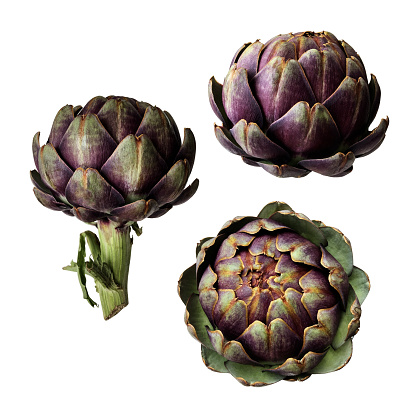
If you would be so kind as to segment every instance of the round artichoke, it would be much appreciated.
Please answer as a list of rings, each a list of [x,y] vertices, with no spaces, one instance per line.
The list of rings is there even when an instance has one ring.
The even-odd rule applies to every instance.
[[[147,217],[158,217],[164,214],[175,205],[185,202],[197,191],[198,179],[184,189],[192,169],[195,155],[195,140],[191,130],[186,128],[184,132],[184,140],[182,145],[178,129],[170,114],[146,103],[129,98],[111,96],[106,98],[99,96],[90,100],[85,107],[66,105],[56,115],[47,144],[40,148],[38,132],[33,138],[33,154],[37,170],[31,172],[35,195],[41,204],[53,210],[62,211],[87,223],[106,218],[121,224],[143,220]]]
[[[384,139],[388,124],[388,118],[382,119],[377,128],[369,132],[368,128],[376,116],[380,101],[380,88],[376,78],[373,74],[369,84],[363,62],[353,48],[344,41],[340,41],[330,32],[301,32],[276,36],[264,44],[258,41],[243,45],[234,56],[223,86],[212,77],[209,84],[209,96],[212,109],[224,125],[215,127],[215,134],[220,143],[230,152],[241,156],[247,164],[261,167],[277,177],[302,177],[313,171],[328,176],[343,176],[351,172],[355,158],[368,155],[379,147]]]
[[[93,276],[100,298],[105,320],[111,318],[128,304],[127,284],[132,244],[130,227],[140,236],[141,230],[136,223],[148,217],[160,217],[174,206],[185,202],[194,195],[198,187],[197,178],[189,187],[185,187],[193,166],[196,146],[194,137],[190,129],[185,128],[183,144],[176,124],[170,114],[146,103],[129,98],[112,96],[106,98],[99,96],[90,100],[85,107],[66,105],[57,114],[47,143],[40,148],[38,132],[33,138],[33,155],[37,170],[31,172],[35,195],[41,204],[53,210],[60,211],[97,226],[99,238],[89,230],[81,234],[77,260],[63,269],[77,272],[84,297],[93,306],[98,305],[89,297],[86,286],[86,274]],[[92,258],[85,262],[85,240],[90,247]]]
[[[180,278],[178,288],[181,299],[186,305],[185,319],[189,332],[202,343],[202,357],[207,367],[215,371],[231,373],[237,380],[246,385],[260,386],[274,383],[281,380],[304,380],[312,374],[325,373],[340,369],[349,361],[352,351],[352,338],[358,331],[362,303],[367,295],[370,285],[366,273],[354,266],[350,242],[340,231],[296,213],[286,203],[274,202],[265,206],[257,217],[237,217],[224,225],[216,237],[203,239],[198,246],[196,263],[186,270]]]

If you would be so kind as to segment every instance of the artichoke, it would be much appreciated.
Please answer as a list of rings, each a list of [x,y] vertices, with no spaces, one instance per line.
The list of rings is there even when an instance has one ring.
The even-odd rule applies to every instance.
[[[220,372],[228,372],[244,385],[261,386],[284,380],[305,380],[312,374],[326,373],[340,369],[350,360],[352,349],[352,337],[357,333],[360,323],[361,305],[368,293],[370,286],[366,273],[354,266],[350,242],[340,231],[296,213],[286,203],[274,202],[265,206],[257,217],[237,217],[225,224],[216,237],[203,239],[197,247],[197,262],[183,272],[178,285],[179,294],[186,307],[185,321],[189,331],[202,345],[202,359],[209,369]]]
[[[362,60],[352,47],[344,41],[340,41],[330,32],[301,32],[276,36],[264,44],[258,41],[245,44],[236,52],[223,86],[212,77],[209,83],[209,98],[212,109],[224,125],[215,127],[215,133],[218,140],[227,150],[242,157],[243,161],[250,165],[257,166],[278,177],[303,177],[312,171],[328,176],[343,176],[351,172],[355,158],[368,155],[378,148],[384,139],[389,122],[387,117],[371,132],[367,131],[375,117],[380,103],[380,87],[374,74],[368,85],[366,72]]]
[[[198,187],[198,179],[185,189],[193,165],[196,147],[192,130],[185,128],[183,144],[176,124],[170,114],[148,104],[131,98],[112,96],[106,98],[99,96],[90,100],[85,107],[66,105],[56,115],[47,144],[40,147],[38,132],[33,138],[33,155],[37,170],[31,172],[35,196],[45,207],[73,216],[86,223],[92,223],[98,227],[99,238],[90,231],[81,234],[78,259],[64,269],[77,272],[84,296],[93,307],[97,304],[89,297],[85,284],[85,273],[94,277],[100,297],[105,319],[110,318],[128,304],[127,283],[132,241],[130,234],[130,226],[140,235],[141,230],[136,223],[148,217],[154,218],[163,215],[174,206],[185,202],[194,195]],[[93,258],[85,263],[85,239],[89,245]]]

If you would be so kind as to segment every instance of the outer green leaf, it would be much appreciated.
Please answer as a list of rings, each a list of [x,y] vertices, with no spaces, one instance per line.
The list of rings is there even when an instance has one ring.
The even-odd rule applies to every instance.
[[[98,306],[97,303],[92,300],[89,295],[86,287],[85,264],[85,255],[86,257],[85,248],[85,239],[88,233],[94,234],[86,230],[86,232],[80,234],[80,243],[78,251],[77,262],[78,267],[77,269],[77,273],[79,281],[83,294],[84,299],[86,299],[91,306]],[[95,246],[94,248],[93,247],[95,253]]]
[[[359,319],[361,314],[361,310],[359,305],[356,301],[357,296],[353,288],[350,285],[350,288],[347,301],[346,310],[342,312],[338,329],[332,342],[332,347],[336,349],[340,348],[348,338],[352,336],[358,330],[359,324]]]
[[[228,361],[225,364],[226,369],[241,383],[246,386],[263,386],[273,384],[284,379],[284,377],[273,373],[264,372],[261,366],[246,365]]]
[[[77,273],[84,299],[86,299],[91,306],[98,306],[96,302],[91,299],[86,288],[86,275],[92,276],[95,280],[96,284],[98,282],[105,288],[117,290],[119,288],[114,281],[112,271],[108,264],[102,262],[101,257],[101,246],[98,238],[92,231],[86,231],[80,234],[80,243],[76,262],[71,261],[71,264],[63,268],[64,270],[76,272]],[[85,261],[86,254],[85,245],[85,240],[87,241],[93,260]]]
[[[327,245],[327,239],[319,228],[310,220],[306,217],[301,214],[297,214],[293,212],[289,212],[285,213],[281,212],[276,212],[269,218],[281,223],[282,224],[287,226],[299,234],[318,246],[323,245],[325,248]]]
[[[93,259],[97,261],[101,253],[100,242],[97,236],[93,232],[89,231],[85,231],[85,232],[81,234],[87,239],[87,242],[92,255]]]
[[[204,346],[205,345],[201,345],[201,351],[202,359],[204,363],[210,370],[222,373],[228,373],[228,371],[226,367],[225,368],[225,363],[226,359],[213,350]]]
[[[362,270],[354,266],[351,274],[349,278],[349,282],[353,288],[356,293],[361,305],[363,303],[370,289],[370,284],[369,279],[366,273]]]
[[[203,344],[208,347],[210,347],[211,343],[208,336],[206,328],[213,329],[211,324],[208,319],[200,304],[198,295],[193,293],[190,297],[186,305],[186,312],[187,312],[185,321],[188,326],[188,330]]]
[[[350,339],[342,345],[339,349],[335,350],[331,347],[329,349],[323,360],[313,369],[309,371],[312,374],[322,374],[339,370],[346,365],[349,361],[351,357],[352,353],[352,340]]]
[[[192,293],[198,294],[197,286],[196,281],[196,265],[194,264],[188,268],[184,271],[180,277],[178,284],[178,292],[181,299],[184,304],[186,304]]]
[[[276,201],[268,204],[264,207],[263,208],[258,215],[259,218],[268,218],[278,211],[286,210],[291,211],[293,210],[290,206],[283,202]]]
[[[343,267],[346,273],[350,275],[353,269],[353,255],[350,244],[347,238],[339,231],[334,228],[325,226],[319,228],[325,236],[328,241],[328,245],[326,246],[326,250],[333,256],[334,256]]]

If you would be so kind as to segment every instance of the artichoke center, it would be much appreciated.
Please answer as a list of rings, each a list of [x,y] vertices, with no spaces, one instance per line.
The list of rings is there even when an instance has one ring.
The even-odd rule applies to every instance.
[[[267,291],[271,296],[270,300],[279,298],[283,296],[280,286],[276,281],[279,275],[276,271],[277,262],[274,258],[262,254],[260,255],[254,255],[247,250],[243,250],[238,253],[243,265],[241,272],[240,271],[241,284],[240,288],[235,291],[238,298],[248,303],[252,302],[253,296],[257,293]]]
[[[263,289],[267,289],[269,285],[268,284],[268,280],[264,278],[264,276],[260,273],[252,272],[251,274],[250,281],[249,283],[252,288],[257,287],[259,287]]]

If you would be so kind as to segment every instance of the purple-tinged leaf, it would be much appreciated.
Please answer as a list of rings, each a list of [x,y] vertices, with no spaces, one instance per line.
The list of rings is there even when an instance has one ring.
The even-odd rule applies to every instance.
[[[334,338],[340,319],[340,307],[338,303],[330,308],[319,310],[317,316],[318,324],[309,327],[305,329],[303,343],[299,356],[308,353],[310,350],[318,353],[323,352],[328,348]]]
[[[40,134],[40,132],[38,132],[34,135],[32,143],[32,151],[35,164],[37,170],[39,170],[39,162],[38,157],[39,159],[40,144],[39,140]]]
[[[217,291],[218,295],[218,300],[213,309],[213,315],[216,326],[218,327],[227,339],[234,339],[240,335],[247,327],[247,307],[244,301],[236,299],[234,291],[230,290],[223,290],[221,289]]]
[[[129,101],[123,98],[114,98],[107,101],[100,110],[97,115],[102,124],[115,141],[119,143],[127,136],[136,132],[142,119],[138,112],[137,108]]]
[[[331,50],[325,50],[321,51],[311,50],[300,57],[299,61],[305,72],[307,78],[314,92],[318,102],[323,103],[337,88],[343,80],[345,76],[345,69],[340,64],[337,56],[335,52]]]
[[[127,203],[133,202],[144,198],[168,170],[166,163],[155,148],[152,142],[145,134],[137,138],[132,134],[123,139],[101,169],[101,173],[124,197]]]
[[[344,140],[354,132],[358,131],[364,127],[368,119],[369,115],[370,100],[368,87],[362,78],[357,81],[350,77],[346,77],[337,89],[323,104],[329,110],[337,126],[341,136]]]
[[[367,121],[368,126],[372,123],[377,113],[379,107],[381,95],[381,90],[376,78],[372,73],[371,75],[371,80],[369,84],[370,100],[371,104],[369,117],[368,122]]]
[[[151,218],[158,218],[166,214],[172,207],[172,205],[170,204],[165,204],[152,214],[148,217]]]
[[[90,168],[85,170],[82,168],[78,168],[69,181],[65,193],[66,197],[70,203],[76,207],[82,207],[96,211],[109,213],[115,208],[125,203],[121,194],[108,183],[100,174],[97,170]]]
[[[107,98],[101,96],[97,96],[93,98],[82,108],[78,115],[97,114],[100,110],[103,105],[107,102]]]
[[[216,81],[213,76],[209,81],[208,92],[209,100],[211,107],[215,114],[221,121],[225,125],[230,123],[226,114],[224,108],[222,101],[222,92],[223,86]]]
[[[326,355],[326,351],[321,353],[317,353],[310,351],[305,354],[301,360],[294,358],[288,358],[284,363],[277,367],[269,369],[265,369],[264,371],[275,373],[286,377],[295,376],[307,373],[317,366],[323,359]]]
[[[382,119],[379,125],[368,135],[358,142],[351,146],[349,150],[354,153],[356,157],[360,157],[365,156],[371,153],[379,147],[385,138],[385,134],[389,124],[389,120],[387,116],[386,119]]]
[[[149,192],[149,198],[155,199],[158,203],[160,205],[174,201],[180,194],[184,188],[189,176],[190,172],[189,164],[186,159],[184,160],[180,160],[174,164],[170,170],[156,184]]]
[[[279,56],[272,58],[251,81],[251,86],[253,93],[257,100],[263,112],[267,124],[272,124],[275,120],[275,114],[276,98],[278,91],[285,62],[284,58]]]
[[[360,57],[356,51],[346,42],[345,41],[341,41],[341,45],[345,54],[347,58],[350,58],[355,57],[357,61],[361,67],[361,71],[364,75],[364,79],[366,80],[366,73],[364,65]]]
[[[277,235],[276,246],[280,252],[289,252],[293,261],[318,268],[321,268],[321,250],[313,243],[296,233],[291,231],[284,231]]]
[[[252,122],[256,123],[261,127],[263,123],[263,118],[260,107],[255,99],[248,83],[247,72],[244,68],[237,69],[237,65],[233,65],[230,69],[225,79],[223,89],[223,100],[225,112],[233,124],[236,124],[239,120],[244,119],[248,122]]]
[[[97,211],[82,207],[73,207],[72,210],[73,215],[78,219],[84,222],[89,223],[105,218],[108,214],[101,212],[97,212]]]
[[[257,290],[257,294],[256,292],[247,306],[248,312],[248,324],[250,324],[257,320],[258,321],[265,322],[270,303],[274,300],[269,290]]]
[[[308,170],[313,171],[326,176],[332,176],[334,177],[343,173],[349,173],[348,170],[352,168],[352,164],[355,162],[355,157],[353,152],[350,151],[346,154],[339,152],[327,158],[317,159],[306,159],[299,162],[298,164]]]
[[[290,159],[288,152],[270,140],[262,131],[257,124],[253,123],[247,124],[246,120],[241,120],[230,130],[235,140],[247,154],[255,158],[264,159],[277,163],[283,163]]]
[[[361,78],[365,79],[365,73],[363,73],[361,64],[357,59],[356,57],[346,58],[346,76],[348,76],[357,80],[361,77]]]
[[[301,101],[306,101],[311,106],[316,102],[316,98],[302,68],[298,62],[294,60],[288,60],[283,69],[276,98],[276,102],[274,110],[274,120],[277,120],[281,117],[297,103]]]
[[[154,213],[159,207],[156,201],[152,199],[148,200],[142,199],[117,208],[111,211],[111,216],[116,217],[119,222],[140,221],[148,217]]]
[[[233,57],[231,62],[230,67],[237,62],[239,58],[246,48],[250,46],[251,44],[251,42],[250,42],[243,44],[236,52]]]
[[[41,204],[47,208],[57,211],[64,211],[71,207],[69,207],[65,204],[57,201],[52,195],[41,190],[35,187],[34,186],[33,190],[36,197]]]
[[[196,179],[192,182],[192,184],[185,188],[177,198],[170,203],[175,206],[178,205],[182,204],[188,201],[196,192],[199,186],[199,181],[200,180]]]
[[[45,184],[41,178],[40,174],[36,170],[32,170],[31,172],[30,170],[30,176],[32,184],[38,189],[44,192],[52,195],[51,189]]]
[[[65,189],[68,182],[73,174],[73,172],[61,158],[55,149],[52,144],[46,144],[40,148],[39,155],[39,172],[43,182],[51,189],[56,192],[61,196],[65,196]]]
[[[312,269],[299,280],[303,292],[302,299],[302,303],[309,314],[314,324],[317,324],[317,315],[319,310],[332,307],[338,302],[338,298],[335,295],[335,293],[328,281],[328,274],[318,270]]]
[[[230,152],[237,155],[242,156],[246,156],[246,154],[235,141],[230,132],[225,128],[224,127],[215,125],[215,134],[217,139],[223,147],[227,149]]]
[[[296,44],[297,59],[300,60],[300,59],[304,54],[310,50],[314,49],[315,50],[319,50],[318,47],[317,43],[313,40],[313,38],[302,36],[298,38],[297,37],[298,41]]]
[[[237,61],[237,68],[245,68],[247,71],[248,79],[253,78],[257,71],[258,64],[259,58],[260,53],[263,47],[263,44],[257,40],[257,41],[251,44],[242,52]]]
[[[310,108],[308,102],[301,101],[293,106],[285,115],[271,124],[266,133],[271,140],[287,149],[291,152],[299,153],[302,143],[304,142],[309,130],[310,124]]]
[[[59,148],[59,145],[65,133],[70,125],[74,119],[74,110],[72,105],[66,105],[60,109],[56,116],[54,120],[48,140],[48,143],[51,143],[55,148]]]
[[[182,160],[186,159],[189,163],[191,171],[194,163],[196,148],[196,144],[194,135],[190,128],[184,128],[184,140],[182,145],[179,150],[178,154],[176,156],[175,161]]]
[[[71,124],[61,141],[59,148],[60,153],[62,157],[74,171],[77,167],[101,169],[101,167],[116,148],[117,144],[100,122],[98,118],[95,114],[89,114],[85,116],[77,116]]]
[[[154,145],[156,149],[162,157],[168,164],[172,162],[179,150],[179,145],[176,136],[175,130],[164,113],[157,107],[148,106],[140,125],[137,130],[136,136],[139,136],[143,134],[147,135]]]
[[[282,320],[278,318],[272,321],[269,326],[269,352],[267,361],[278,362],[297,355],[302,344],[302,338],[294,331]]]
[[[257,162],[257,165],[273,175],[279,177],[286,178],[290,177],[299,178],[308,175],[310,171],[302,168],[291,166],[286,164],[280,165],[281,166],[270,163]]]
[[[295,45],[292,43],[283,41],[282,39],[277,39],[273,42],[268,44],[264,47],[260,58],[258,67],[258,71],[261,71],[270,61],[276,57],[280,57],[287,61],[290,59],[297,59]]]

